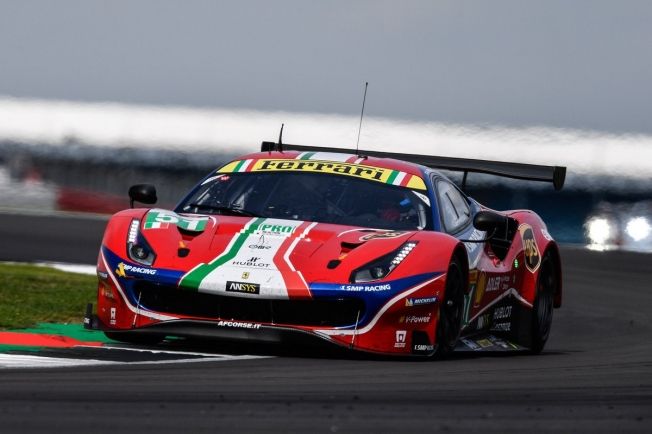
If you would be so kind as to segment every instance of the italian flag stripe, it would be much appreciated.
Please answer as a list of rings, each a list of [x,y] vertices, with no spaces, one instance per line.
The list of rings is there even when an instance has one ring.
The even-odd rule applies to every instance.
[[[290,256],[292,252],[301,239],[305,238],[309,231],[318,224],[313,222],[313,223],[304,222],[294,230],[297,236],[289,237],[284,241],[275,255],[273,260],[278,269],[282,274],[284,283],[290,298],[313,298],[307,284],[301,275],[290,261]]]
[[[224,252],[213,261],[207,264],[205,263],[200,265],[182,277],[179,286],[189,289],[198,290],[199,286],[204,278],[215,269],[224,264],[235,257],[237,253],[251,233],[255,232],[258,228],[265,220],[264,218],[257,218],[248,223],[240,234],[236,235]]]
[[[399,173],[398,171],[393,170],[390,174],[387,181],[388,184],[394,184],[394,180],[395,180]]]
[[[396,185],[400,186],[404,180],[407,176],[408,175],[404,172],[399,172],[395,179],[394,180],[393,184]]]
[[[308,160],[316,153],[314,152],[308,152],[301,154],[299,157],[300,160]]]
[[[240,172],[240,170],[244,164],[245,162],[245,160],[240,160],[236,166],[233,171],[236,172]]]

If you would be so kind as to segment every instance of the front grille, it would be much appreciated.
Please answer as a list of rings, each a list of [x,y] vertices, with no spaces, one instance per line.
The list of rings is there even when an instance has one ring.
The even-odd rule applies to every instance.
[[[139,281],[135,283],[132,289],[137,300],[140,296],[140,305],[145,308],[166,313],[218,319],[293,325],[337,327],[354,325],[358,316],[362,318],[364,314],[364,301],[353,298],[315,299],[309,300],[281,300],[255,299],[217,295],[196,292]]]

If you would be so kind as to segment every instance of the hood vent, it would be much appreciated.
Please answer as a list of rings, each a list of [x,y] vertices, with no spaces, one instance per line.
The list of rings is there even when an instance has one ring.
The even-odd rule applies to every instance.
[[[329,269],[335,269],[350,252],[361,245],[365,244],[365,242],[355,243],[342,242],[340,252],[337,259],[334,259],[328,262],[327,267]]]

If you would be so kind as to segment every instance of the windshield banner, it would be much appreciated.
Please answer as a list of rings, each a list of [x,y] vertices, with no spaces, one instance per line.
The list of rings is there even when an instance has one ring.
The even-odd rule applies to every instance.
[[[323,173],[355,177],[378,182],[420,190],[426,190],[426,185],[420,177],[396,170],[343,162],[315,160],[271,159],[251,159],[234,161],[219,169],[218,173],[266,172],[280,171],[287,172],[295,171]]]

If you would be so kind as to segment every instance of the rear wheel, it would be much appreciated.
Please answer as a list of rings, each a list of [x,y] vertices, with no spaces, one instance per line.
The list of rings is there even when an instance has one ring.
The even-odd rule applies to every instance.
[[[135,344],[142,345],[154,345],[159,343],[164,340],[165,336],[156,334],[145,334],[129,332],[111,331],[105,331],[104,334],[110,339],[125,343]]]
[[[436,335],[436,346],[435,357],[444,357],[450,354],[454,349],[456,345],[460,334],[462,323],[464,307],[464,300],[465,280],[462,267],[458,259],[454,258],[449,265],[446,280],[445,295],[443,301],[440,305],[439,318]]]
[[[533,307],[532,313],[531,332],[531,352],[536,354],[542,351],[550,334],[553,312],[554,295],[558,285],[555,269],[555,264],[550,254],[548,252],[542,261],[537,282],[537,293]]]

